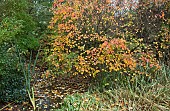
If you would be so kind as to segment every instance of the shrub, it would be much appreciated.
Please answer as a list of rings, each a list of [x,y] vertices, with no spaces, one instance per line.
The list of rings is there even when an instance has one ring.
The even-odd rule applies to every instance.
[[[7,102],[12,101],[20,102],[26,98],[26,93],[25,89],[24,76],[21,70],[20,64],[19,63],[19,59],[18,55],[21,54],[25,54],[28,50],[32,49],[36,49],[36,48],[39,44],[38,40],[33,33],[34,30],[36,25],[31,16],[27,11],[28,7],[26,0],[8,0],[0,3],[1,8],[0,13],[1,17],[0,18],[0,91],[1,89],[0,97],[1,95],[0,100],[3,101]],[[17,52],[16,48],[18,48],[21,52]]]
[[[28,12],[28,2],[25,0],[11,0],[9,1],[5,1],[1,3],[0,2],[1,10],[1,15],[0,19],[1,25],[1,37],[4,36],[6,40],[7,36],[9,38],[5,41],[11,42],[12,42],[12,44],[18,45],[18,47],[24,51],[28,50],[29,49],[34,49],[39,45],[38,40],[33,33],[34,30],[35,32],[36,24],[31,16]],[[14,35],[9,35],[12,34]],[[10,41],[9,40],[10,37]]]
[[[14,47],[11,48],[11,45],[7,43],[3,43],[5,44],[1,44],[0,51],[0,101],[6,102],[13,101],[17,102],[21,102],[26,99],[26,92],[24,83],[25,81],[23,77],[25,77],[24,76],[20,70],[19,65],[19,59],[16,52],[15,51]]]
[[[153,70],[158,69],[158,64],[156,60],[152,57],[152,53],[151,51],[147,53],[143,51],[141,46],[145,47],[148,46],[144,44],[140,44],[141,39],[132,38],[133,34],[128,32],[126,36],[125,33],[119,33],[123,29],[118,29],[121,25],[117,20],[117,16],[115,16],[116,10],[110,3],[112,2],[106,1],[93,1],[89,0],[83,1],[67,1],[61,0],[59,1],[54,1],[53,7],[52,9],[54,16],[51,21],[49,27],[55,34],[50,37],[54,39],[53,45],[53,49],[51,50],[51,54],[48,59],[53,66],[55,66],[55,71],[65,73],[82,74],[86,76],[96,76],[96,74],[104,72],[115,72],[120,71],[124,73],[129,73],[131,74],[136,73],[138,74],[143,73],[136,70],[137,66],[141,64],[145,67],[147,62],[151,66],[149,67],[153,67]],[[130,39],[127,38],[130,37]]]
[[[3,72],[1,71],[2,74],[0,76],[1,77],[0,82],[1,82],[0,87],[1,92],[0,93],[0,101],[7,102],[15,102],[19,103],[26,100],[27,96],[26,95],[26,91],[24,86],[25,80],[24,82],[23,74],[20,72],[13,70],[13,71],[11,70],[9,71],[3,71]]]
[[[138,7],[134,10],[130,10],[125,14],[121,16],[118,19],[118,23],[121,25],[117,28],[122,30],[119,30],[119,35],[121,36],[123,35],[127,41],[131,41],[134,39],[141,39],[141,40],[138,46],[135,46],[141,48],[142,44],[146,44],[144,45],[146,46],[141,49],[145,51],[145,52],[152,51],[154,56],[155,57],[165,63],[168,64],[169,59],[170,47],[169,42],[170,44],[169,31],[170,28],[169,25],[170,12],[169,7],[168,9],[170,3],[169,0],[165,0],[161,2],[159,1],[158,3],[154,1],[147,1],[143,0],[139,2]]]

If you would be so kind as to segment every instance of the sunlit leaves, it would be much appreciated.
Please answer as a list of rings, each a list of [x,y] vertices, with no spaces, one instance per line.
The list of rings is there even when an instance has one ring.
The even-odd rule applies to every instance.
[[[53,6],[52,10],[54,15],[50,23],[49,28],[53,30],[57,35],[52,45],[53,47],[53,51],[50,57],[53,65],[55,65],[57,71],[62,71],[65,73],[81,74],[86,75],[95,76],[99,73],[104,72],[116,72],[118,71],[127,72],[131,74],[142,74],[136,69],[139,64],[143,67],[154,67],[159,65],[152,55],[153,52],[144,53],[145,49],[151,48],[145,44],[144,41],[145,38],[138,38],[136,34],[137,34],[145,29],[139,27],[135,27],[135,17],[133,13],[128,12],[123,15],[118,16],[114,16],[117,11],[114,6],[109,5],[110,1],[103,1],[97,0],[93,1],[89,0],[82,1],[82,0],[69,1],[65,1],[61,0],[59,1],[55,0]],[[74,53],[74,57],[70,59],[68,56]],[[161,47],[165,47],[163,43]],[[159,69],[157,67],[153,69]]]
[[[17,20],[14,18],[7,18],[3,19],[3,20],[0,25],[0,45],[1,43],[7,41],[5,42],[13,40],[15,38],[17,37],[15,36],[22,32],[22,28],[24,27],[22,23],[24,22],[21,20]]]

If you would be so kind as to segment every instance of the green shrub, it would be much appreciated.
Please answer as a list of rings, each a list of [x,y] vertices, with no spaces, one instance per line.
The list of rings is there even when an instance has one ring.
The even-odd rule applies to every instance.
[[[14,44],[14,39],[15,41],[17,35],[21,34],[23,30],[21,29],[25,26],[22,25],[23,21],[22,20],[18,20],[15,18],[7,18],[9,17],[5,18],[0,22],[0,44],[4,43],[5,42],[13,42]]]
[[[25,101],[27,99],[25,85],[24,87],[25,81],[25,80],[22,73],[15,70],[11,70],[9,71],[5,71],[1,72],[0,79],[0,101],[7,102],[17,102],[17,103]]]
[[[39,46],[39,42],[34,33],[36,26],[36,24],[31,16],[28,12],[28,4],[27,0],[9,0],[1,2],[0,3],[0,8],[1,6],[0,15],[0,66],[0,95],[0,100],[6,102],[11,101],[20,102],[26,99],[26,95],[25,80],[23,73],[21,69],[19,58],[19,54],[23,56],[24,58],[23,54],[27,54],[27,52],[31,49],[35,49]],[[19,51],[18,53],[16,49],[16,47]]]
[[[24,78],[23,78],[24,76],[21,71],[19,67],[19,59],[14,47],[11,47],[11,45],[7,43],[3,43],[5,44],[1,44],[0,51],[0,101],[8,102],[11,101],[20,102],[26,99],[26,94]]]
[[[10,42],[13,44],[14,45],[18,45],[18,47],[24,51],[26,51],[29,49],[36,49],[39,45],[38,39],[34,33],[34,32],[36,29],[36,24],[32,17],[29,13],[28,11],[29,9],[28,1],[26,0],[8,0],[1,3],[0,2],[1,9],[0,13],[1,17],[0,16],[1,28],[1,32],[0,36],[2,37],[3,35],[6,39],[7,35],[10,40],[8,38],[6,41]],[[12,34],[14,35],[9,35]],[[0,40],[1,42],[1,37]]]

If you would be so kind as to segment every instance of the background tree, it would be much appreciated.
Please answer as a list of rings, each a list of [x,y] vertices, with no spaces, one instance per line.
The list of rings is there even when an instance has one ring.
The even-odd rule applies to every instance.
[[[48,8],[47,6],[51,3],[45,3],[48,5],[44,5],[37,2],[32,2],[28,0],[1,0],[0,3],[1,10],[0,11],[0,65],[0,101],[14,101],[19,102],[23,101],[26,97],[26,94],[24,82],[23,73],[20,66],[19,58],[19,54],[21,54],[21,56],[24,61],[21,62],[25,62],[27,58],[24,56],[29,57],[29,55],[30,51],[34,50],[36,52],[37,49],[39,45],[39,41],[42,36],[41,36],[45,30],[46,25],[47,26],[48,22],[47,18],[49,18],[46,13],[49,13]],[[41,19],[39,18],[43,18],[43,20]]]

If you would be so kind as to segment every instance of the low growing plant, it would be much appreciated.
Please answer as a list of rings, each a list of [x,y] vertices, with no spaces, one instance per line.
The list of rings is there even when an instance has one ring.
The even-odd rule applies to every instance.
[[[17,55],[17,53],[14,47],[10,47],[12,46],[8,43],[1,43],[0,48],[0,101],[5,102],[12,102],[10,101],[17,102],[21,102],[26,100],[26,91],[24,87],[24,85],[25,81],[23,76],[24,76],[19,67],[19,59]]]
[[[20,54],[19,50],[17,48],[18,53],[21,66],[23,74],[24,74],[25,80],[25,84],[27,93],[30,101],[33,107],[33,110],[35,111],[36,109],[35,99],[34,94],[34,86],[31,86],[31,82],[32,76],[35,76],[35,69],[37,61],[39,54],[39,50],[34,61],[33,66],[32,65],[32,50],[31,52],[30,59],[28,65],[25,61],[24,63],[22,57]]]
[[[154,75],[157,77],[151,81],[147,81],[142,78],[145,78],[145,76],[136,76],[134,82],[133,82],[128,78],[123,75],[117,74],[120,76],[110,77],[106,78],[107,84],[110,84],[109,88],[107,87],[102,87],[99,85],[94,85],[92,89],[85,93],[79,93],[71,95],[66,96],[61,106],[61,108],[57,109],[56,110],[56,111],[67,110],[67,111],[74,110],[85,111],[83,110],[93,111],[97,111],[110,110],[114,111],[121,110],[128,110],[141,111],[145,110],[149,111],[158,110],[170,110],[169,104],[170,100],[169,98],[170,96],[170,74],[170,69],[166,66],[162,66],[161,72],[158,72]],[[126,83],[121,79],[123,78],[127,78]],[[103,82],[102,80],[99,82]],[[103,88],[102,92],[101,88]],[[111,75],[114,76],[115,74]],[[102,78],[97,78],[100,79]],[[116,81],[114,80],[117,79]]]

